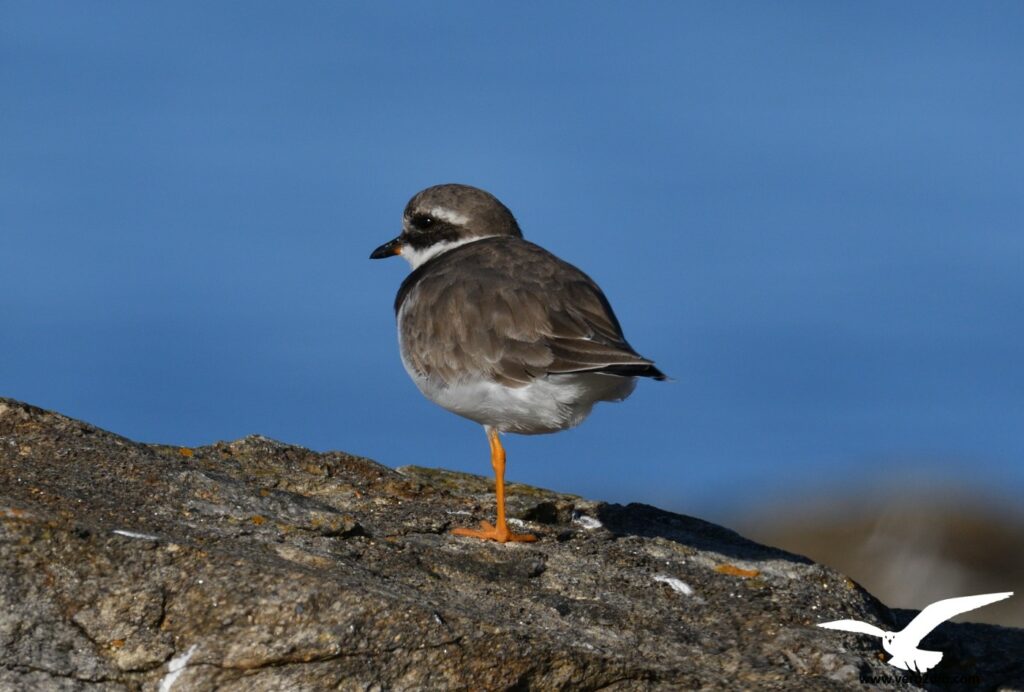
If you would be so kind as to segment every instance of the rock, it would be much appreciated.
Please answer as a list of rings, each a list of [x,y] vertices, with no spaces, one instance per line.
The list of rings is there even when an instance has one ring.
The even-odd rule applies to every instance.
[[[448,529],[490,518],[494,506],[489,478],[412,466],[396,470],[341,452],[320,454],[257,436],[193,449],[137,443],[69,418],[8,399],[0,399],[0,689],[110,690],[455,689],[861,689],[863,677],[903,675],[887,664],[876,639],[815,628],[816,622],[853,617],[890,629],[901,627],[914,613],[890,610],[847,577],[801,557],[749,541],[728,529],[642,505],[610,505],[512,483],[509,512],[540,537],[539,543],[502,545],[452,537]],[[946,654],[925,684],[930,689],[1024,688],[1024,630],[947,622],[925,640]]]

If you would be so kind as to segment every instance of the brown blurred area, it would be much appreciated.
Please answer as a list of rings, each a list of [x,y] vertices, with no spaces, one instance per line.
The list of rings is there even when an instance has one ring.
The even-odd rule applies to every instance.
[[[797,508],[792,502],[781,508],[757,511],[729,522],[731,526],[749,538],[804,555],[845,573],[891,607],[919,609],[944,598],[994,592],[1015,591],[1014,598],[956,617],[957,621],[981,622],[1024,628],[1024,511],[1019,504],[954,487],[945,487],[896,495],[892,491],[865,492],[859,489],[854,500],[820,501]]]

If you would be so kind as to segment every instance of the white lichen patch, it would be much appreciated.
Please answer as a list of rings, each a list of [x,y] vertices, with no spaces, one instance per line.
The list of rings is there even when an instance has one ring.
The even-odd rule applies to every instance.
[[[117,529],[112,531],[112,533],[129,538],[147,540],[158,540],[158,536],[125,530]]]
[[[572,522],[588,530],[595,530],[603,527],[602,522],[595,518],[587,515],[581,515],[574,518]]]
[[[188,650],[181,655],[171,659],[168,663],[168,672],[161,680],[159,684],[159,692],[169,692],[174,683],[183,671],[189,660],[196,651],[198,644],[193,644]]]
[[[676,592],[688,596],[693,594],[693,590],[691,586],[679,579],[662,574],[658,574],[653,577],[655,581],[667,584]]]

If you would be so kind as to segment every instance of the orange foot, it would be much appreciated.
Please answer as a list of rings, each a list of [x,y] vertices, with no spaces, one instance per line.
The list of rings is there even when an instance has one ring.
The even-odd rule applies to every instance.
[[[487,540],[493,540],[501,543],[510,542],[533,542],[537,540],[536,536],[529,534],[516,534],[511,532],[505,523],[497,527],[486,521],[481,521],[481,529],[457,528],[452,530],[452,535],[471,537]]]

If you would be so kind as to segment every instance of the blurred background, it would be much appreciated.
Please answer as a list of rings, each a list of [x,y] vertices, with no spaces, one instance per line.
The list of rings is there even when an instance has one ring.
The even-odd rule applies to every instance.
[[[406,199],[432,183],[465,182],[491,190],[515,212],[527,236],[589,272],[604,287],[633,345],[676,379],[671,384],[644,382],[627,404],[599,406],[585,425],[563,434],[509,439],[510,479],[611,501],[648,503],[713,520],[837,566],[893,606],[920,607],[937,598],[1024,588],[1024,435],[1024,232],[1024,5],[1017,3],[416,3],[39,2],[0,5],[0,392],[144,441],[199,445],[256,432],[318,450],[341,449],[395,466],[415,464],[490,474],[487,445],[480,427],[429,404],[410,383],[398,359],[391,303],[408,266],[399,259],[370,263],[368,252],[397,233]],[[1024,627],[1024,596],[969,616]]]

